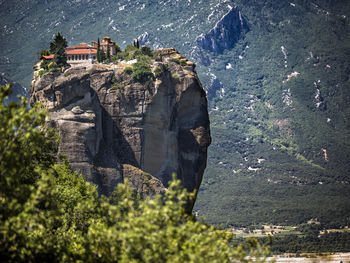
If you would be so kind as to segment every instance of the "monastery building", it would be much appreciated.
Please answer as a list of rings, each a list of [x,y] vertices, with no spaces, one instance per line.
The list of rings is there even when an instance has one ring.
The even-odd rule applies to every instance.
[[[89,64],[93,63],[97,58],[97,49],[98,45],[96,41],[91,41],[91,45],[86,44],[88,43],[83,43],[65,48],[65,53],[67,57],[67,63],[71,65],[71,66],[84,64],[89,63]],[[104,51],[106,55],[108,48],[111,56],[116,54],[116,42],[112,41],[110,37],[103,37],[103,38],[100,44],[100,50]],[[43,56],[44,59],[50,60],[54,58],[52,54],[48,56]]]

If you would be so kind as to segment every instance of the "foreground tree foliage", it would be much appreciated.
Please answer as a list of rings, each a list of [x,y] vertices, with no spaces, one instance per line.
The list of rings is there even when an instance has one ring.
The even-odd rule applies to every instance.
[[[268,250],[253,240],[250,245],[231,247],[232,234],[199,222],[185,213],[184,204],[195,194],[189,194],[182,188],[179,180],[174,179],[165,195],[158,195],[153,199],[140,199],[126,183],[118,185],[111,198],[98,195],[96,187],[85,181],[83,177],[72,170],[65,159],[61,164],[56,163],[54,158],[57,147],[57,134],[44,126],[46,113],[38,107],[28,108],[26,99],[22,99],[20,104],[10,103],[6,106],[2,102],[10,93],[10,86],[0,88],[0,213],[0,257],[7,262],[205,262],[260,261],[266,257]]]

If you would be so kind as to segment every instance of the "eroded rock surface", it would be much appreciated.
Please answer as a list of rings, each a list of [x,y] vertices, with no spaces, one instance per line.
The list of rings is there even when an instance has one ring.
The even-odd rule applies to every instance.
[[[249,31],[249,29],[246,21],[237,7],[232,7],[229,12],[222,17],[210,31],[205,34],[200,35],[197,39],[197,45],[203,49],[209,51],[219,54],[223,53],[224,50],[233,48],[238,41],[242,38],[245,33]]]
[[[127,178],[140,194],[151,195],[165,190],[174,171],[189,191],[199,188],[207,159],[207,148],[211,142],[206,95],[194,69],[196,65],[182,57],[175,49],[163,49],[156,51],[158,55],[150,67],[158,72],[151,83],[141,83],[133,79],[132,75],[123,71],[129,65],[121,63],[114,65],[95,64],[90,67],[70,68],[62,72],[47,73],[40,78],[38,74],[38,64],[34,68],[34,75],[31,88],[31,103],[40,102],[51,112],[48,122],[57,129],[61,137],[59,153],[67,156],[74,169],[78,170],[90,181],[98,185],[101,193],[110,194],[118,183]]]

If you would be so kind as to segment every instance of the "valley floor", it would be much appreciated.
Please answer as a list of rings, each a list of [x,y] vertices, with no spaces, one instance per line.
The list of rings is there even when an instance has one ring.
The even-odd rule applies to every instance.
[[[286,254],[269,258],[268,262],[272,261],[274,258],[276,263],[295,263],[299,262],[306,263],[341,263],[339,262],[345,263],[350,262],[350,252],[346,252],[348,253],[334,253],[327,255],[317,256],[314,254],[310,253],[306,254],[302,254],[302,257],[295,257],[295,254]]]

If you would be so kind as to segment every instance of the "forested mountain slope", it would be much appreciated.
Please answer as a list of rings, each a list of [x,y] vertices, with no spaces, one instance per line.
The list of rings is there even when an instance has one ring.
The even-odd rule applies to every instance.
[[[324,223],[337,226],[349,224],[350,212],[350,117],[350,73],[350,2],[337,0],[294,1],[260,0],[217,1],[190,0],[168,1],[120,1],[72,0],[68,1],[2,0],[0,4],[0,32],[1,36],[0,71],[5,72],[14,80],[28,87],[32,72],[32,66],[37,59],[40,49],[46,48],[53,35],[59,31],[73,44],[90,41],[108,35],[123,47],[139,36],[142,43],[153,47],[174,47],[197,63],[197,70],[203,85],[208,91],[212,135],[213,141],[209,151],[208,167],[205,174],[195,207],[199,216],[205,216],[209,222],[230,225],[258,224],[264,222],[286,224],[294,224],[304,222],[311,218],[317,218]],[[203,44],[205,39],[216,40],[235,41],[233,45],[221,45],[215,49]],[[219,32],[229,32],[235,29],[236,34],[215,34]],[[225,20],[225,15],[233,16]]]
[[[27,91],[24,87],[19,84],[15,82],[13,82],[7,78],[6,77],[4,73],[3,72],[0,76],[0,84],[1,86],[5,86],[9,84],[11,85],[11,89],[12,93],[8,98],[4,100],[4,103],[7,103],[11,101],[18,101],[17,95],[24,96],[28,96],[28,92]]]

